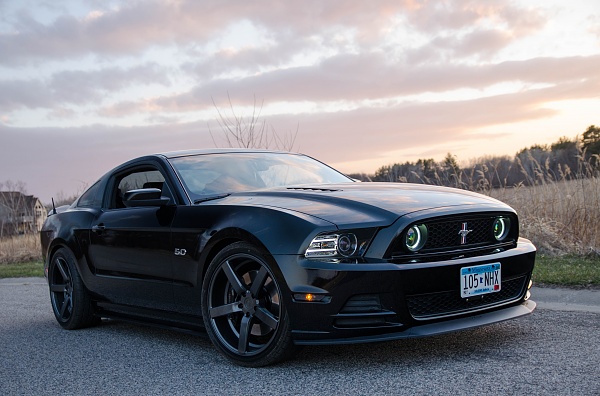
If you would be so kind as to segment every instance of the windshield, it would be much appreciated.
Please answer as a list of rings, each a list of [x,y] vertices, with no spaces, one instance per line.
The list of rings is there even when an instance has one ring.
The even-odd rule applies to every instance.
[[[303,155],[280,153],[249,153],[231,153],[207,154],[174,158],[169,160],[177,172],[192,200],[213,195],[285,186],[294,186],[306,184],[349,183],[351,179],[320,162]]]

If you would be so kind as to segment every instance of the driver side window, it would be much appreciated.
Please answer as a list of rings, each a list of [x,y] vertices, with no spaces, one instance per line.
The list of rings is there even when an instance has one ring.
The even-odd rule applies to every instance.
[[[147,169],[143,170],[137,169],[138,170],[123,174],[115,180],[116,186],[113,190],[111,200],[110,209],[126,208],[123,202],[123,198],[126,192],[132,190],[146,188],[157,188],[163,191],[161,195],[174,199],[166,183],[164,177],[160,171],[153,169]]]

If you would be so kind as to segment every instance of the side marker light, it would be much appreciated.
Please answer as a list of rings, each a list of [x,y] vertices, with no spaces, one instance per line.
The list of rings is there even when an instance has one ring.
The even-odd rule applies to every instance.
[[[297,293],[293,295],[293,296],[296,301],[305,302],[326,302],[327,298],[326,299],[327,296],[322,294],[302,293]]]

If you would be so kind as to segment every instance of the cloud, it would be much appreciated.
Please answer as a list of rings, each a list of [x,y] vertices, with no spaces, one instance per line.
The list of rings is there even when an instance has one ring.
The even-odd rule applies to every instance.
[[[507,30],[519,34],[527,33],[538,29],[543,26],[547,18],[542,11],[534,8],[526,8],[504,1],[489,1],[483,2],[474,0],[457,2],[427,0],[418,3],[412,12],[407,13],[409,23],[420,31],[435,33],[448,30],[459,30],[471,26],[488,25],[494,23],[506,26]]]
[[[498,2],[493,5],[483,5],[479,2],[453,3],[426,1],[416,8],[412,1],[389,0],[378,2],[377,6],[360,0],[328,1],[310,0],[299,2],[274,3],[270,1],[238,2],[223,2],[218,0],[190,1],[133,1],[124,3],[118,8],[112,8],[96,2],[97,9],[80,18],[64,13],[48,23],[42,23],[32,17],[26,3],[16,12],[11,24],[14,34],[0,34],[0,64],[13,65],[48,59],[80,58],[90,54],[109,56],[141,54],[150,47],[175,45],[182,47],[204,43],[224,33],[234,23],[245,20],[267,30],[277,42],[280,35],[302,37],[319,35],[337,29],[354,31],[359,45],[371,45],[385,34],[391,22],[403,15],[412,26],[421,32],[428,33],[446,29],[454,30],[481,21],[493,14],[512,32],[524,31],[523,25],[531,28],[541,25],[540,18],[535,10],[528,10]]]
[[[39,81],[15,80],[0,80],[0,106],[4,111],[9,112],[23,107],[32,108],[44,108],[49,106],[53,106],[53,94],[47,90],[45,84]]]
[[[68,98],[74,101],[84,101],[90,97],[95,98],[96,94],[105,95],[123,90],[132,86],[157,84],[164,86],[171,85],[166,71],[154,63],[149,63],[142,65],[133,67],[128,69],[120,68],[106,68],[94,71],[65,71],[54,74],[51,78],[48,87],[55,92],[62,98]]]
[[[473,134],[478,128],[550,117],[557,114],[556,110],[547,107],[545,103],[576,98],[595,97],[600,87],[600,77],[586,82],[572,82],[564,85],[474,100],[428,103],[406,103],[384,108],[362,108],[345,112],[313,114],[282,115],[266,117],[266,121],[284,138],[299,126],[296,149],[329,163],[344,163],[351,159],[356,162],[377,159],[389,152],[402,150],[435,157],[431,148],[443,142],[441,155],[448,151],[448,147],[471,146],[477,141],[490,141],[491,135]],[[133,127],[119,127],[99,125],[69,128],[17,128],[0,125],[3,147],[11,148],[0,157],[0,168],[14,179],[25,180],[38,191],[55,192],[58,184],[68,191],[75,191],[83,181],[89,184],[110,168],[130,158],[150,153],[185,149],[214,147],[214,142],[208,130],[209,124],[202,122],[179,123]],[[43,173],[39,167],[23,166],[23,152],[45,166]],[[220,141],[221,132],[215,121],[211,127],[215,140]],[[61,153],[59,162],[56,153]],[[55,168],[58,175],[52,175]],[[374,169],[363,169],[370,172]]]
[[[219,79],[193,87],[190,91],[175,95],[155,98],[138,103],[127,102],[118,104],[102,114],[124,116],[129,111],[142,111],[189,112],[213,108],[210,98],[223,96],[227,91],[234,97],[238,105],[253,105],[254,98],[264,99],[268,103],[304,101],[320,102],[343,101],[356,101],[414,95],[426,92],[444,92],[464,88],[481,90],[497,84],[517,82],[524,86],[535,84],[559,85],[564,83],[594,79],[600,69],[600,56],[556,58],[538,58],[521,61],[507,61],[496,64],[478,65],[435,65],[411,67],[398,63],[389,63],[382,53],[368,53],[355,55],[340,55],[329,58],[318,65],[276,70],[238,79]],[[593,90],[591,83],[589,90]]]
[[[41,80],[0,80],[0,105],[6,112],[23,108],[34,109],[40,108],[55,109],[65,105],[82,105],[92,103],[100,103],[108,99],[114,94],[132,86],[159,84],[157,85],[168,86],[170,82],[165,70],[161,69],[158,65],[150,63],[126,69],[114,67],[106,68],[93,71],[64,71],[53,74],[49,78]]]
[[[26,11],[20,11],[18,21],[14,24],[15,34],[5,34],[0,36],[0,53],[6,54],[0,60],[3,64],[15,64],[42,59],[55,59],[79,57],[92,54],[113,56],[117,55],[141,53],[147,49],[150,42],[152,46],[167,46],[176,43],[179,47],[205,41],[226,30],[232,23],[246,19],[268,24],[275,29],[285,20],[284,16],[299,15],[296,13],[288,14],[289,10],[281,6],[272,6],[271,2],[254,3],[238,2],[227,3],[206,0],[201,2],[189,1],[165,2],[153,1],[143,2],[139,1],[129,2],[117,9],[110,9],[94,13],[94,18],[78,18],[68,15],[62,15],[49,24],[45,25],[30,17]],[[302,4],[301,18],[296,20],[296,28],[306,24],[310,7],[306,4]]]

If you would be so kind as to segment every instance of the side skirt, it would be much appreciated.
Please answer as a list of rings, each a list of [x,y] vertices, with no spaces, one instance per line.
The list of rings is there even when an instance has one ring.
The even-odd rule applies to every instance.
[[[175,313],[166,311],[127,306],[104,302],[97,302],[95,315],[99,317],[129,322],[132,323],[152,326],[197,335],[206,335],[203,323],[202,317]]]

